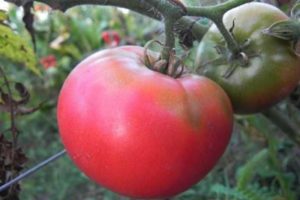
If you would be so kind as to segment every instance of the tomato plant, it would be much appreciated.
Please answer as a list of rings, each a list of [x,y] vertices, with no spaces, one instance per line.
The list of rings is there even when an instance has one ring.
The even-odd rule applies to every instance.
[[[66,80],[60,93],[57,110],[59,128],[62,140],[69,154],[76,165],[92,179],[101,185],[121,194],[138,198],[155,198],[172,196],[184,191],[204,177],[211,170],[225,150],[231,135],[233,121],[231,104],[225,92],[215,83],[207,78],[189,74],[183,75],[177,79],[151,70],[144,65],[144,49],[136,46],[126,46],[101,51],[85,59],[72,71]],[[152,52],[149,59],[154,59]]]
[[[204,73],[223,87],[228,94],[232,102],[235,113],[252,113],[259,112],[278,102],[291,93],[299,81],[300,75],[300,59],[293,53],[290,43],[264,34],[263,30],[267,28],[277,21],[289,19],[288,17],[279,9],[268,4],[252,2],[240,6],[228,11],[223,17],[223,21],[226,27],[231,31],[233,36],[240,45],[242,49],[243,53],[232,59],[227,58],[229,54],[225,49],[225,42],[221,34],[215,26],[212,26],[204,37],[198,48],[198,53],[195,65],[204,67]]]

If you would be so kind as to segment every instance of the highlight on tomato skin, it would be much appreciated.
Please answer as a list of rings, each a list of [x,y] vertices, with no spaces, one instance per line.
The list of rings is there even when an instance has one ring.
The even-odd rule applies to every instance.
[[[77,167],[98,184],[120,194],[134,198],[165,198],[174,196],[186,190],[201,180],[215,165],[226,149],[231,136],[233,124],[233,115],[230,100],[221,87],[209,79],[198,75],[186,74],[177,79],[151,70],[144,65],[144,48],[136,46],[124,46],[100,51],[92,55],[79,63],[66,79],[59,96],[57,110],[58,125],[62,141],[69,155]]]

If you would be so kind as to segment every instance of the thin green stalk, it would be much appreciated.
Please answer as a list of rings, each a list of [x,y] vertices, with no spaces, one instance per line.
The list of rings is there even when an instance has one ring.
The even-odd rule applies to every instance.
[[[212,20],[218,28],[219,30],[222,34],[227,43],[228,47],[234,55],[237,55],[241,50],[239,45],[232,35],[226,28],[222,20],[225,13],[226,12],[231,9],[238,6],[252,1],[253,0],[232,0],[224,3],[213,6],[199,7],[187,7],[187,15],[190,16],[200,16],[208,18]]]
[[[175,36],[173,31],[174,29],[174,20],[170,19],[166,19],[165,22],[165,45],[162,51],[161,55],[162,59],[164,59],[168,61],[170,56],[170,51],[174,48],[175,44]]]
[[[186,11],[185,7],[184,5],[173,0],[148,0],[147,3],[148,3],[158,10],[163,16],[165,25],[165,42],[164,47],[161,53],[161,58],[165,60],[169,61],[170,55],[170,53],[175,46],[175,41],[174,28],[175,22],[185,15]]]
[[[290,119],[283,113],[279,111],[279,110],[275,108],[271,108],[263,112],[263,115],[267,118],[272,122],[278,126],[288,137],[298,145],[300,145],[300,127]]]
[[[173,0],[147,0],[147,3],[154,7],[155,8],[163,15],[165,19],[173,20],[177,20],[182,17],[186,14],[186,10],[184,5],[177,1]]]
[[[222,15],[229,10],[240,5],[250,2],[254,1],[252,0],[232,0],[219,4],[211,6],[207,6],[199,7],[192,6],[186,7],[187,11],[187,15],[192,16],[201,16],[209,18],[214,18],[214,16],[218,15]]]
[[[240,46],[236,40],[235,40],[233,36],[226,28],[223,22],[222,23],[222,18],[220,18],[216,17],[213,21],[215,23],[219,30],[222,34],[224,38],[227,43],[228,48],[230,49],[232,54],[235,55],[236,55],[241,52],[241,50]]]

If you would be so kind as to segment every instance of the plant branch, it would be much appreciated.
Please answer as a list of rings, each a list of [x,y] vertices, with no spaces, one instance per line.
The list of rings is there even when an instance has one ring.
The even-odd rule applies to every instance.
[[[185,7],[180,1],[172,0],[148,0],[147,3],[149,4],[160,12],[164,17],[165,18],[171,19],[175,21],[184,16],[186,13],[187,12]]]
[[[246,3],[254,1],[252,0],[231,0],[223,3],[211,6],[196,7],[194,6],[186,7],[187,11],[187,15],[192,16],[201,16],[209,18],[209,19],[224,15],[227,11],[233,8]]]
[[[81,5],[94,5],[111,6],[115,6],[129,9],[132,11],[137,12],[141,14],[157,20],[162,21],[164,17],[161,12],[163,12],[162,7],[160,11],[152,5],[147,2],[149,1],[141,0],[132,0],[128,1],[120,0],[54,0],[56,1],[50,0],[36,0],[36,2],[40,2],[48,5],[54,9],[56,9],[64,11],[70,8]],[[179,33],[188,29],[190,29],[191,25],[194,24],[190,30],[193,35],[197,40],[201,40],[202,36],[205,34],[208,29],[208,27],[194,22],[191,18],[187,17],[181,17],[176,23],[176,27],[175,32]],[[16,4],[16,5],[21,6],[27,2],[32,0],[5,0],[5,1]],[[178,7],[175,9],[183,9]],[[166,7],[166,13],[168,10]],[[181,25],[178,28],[177,25]]]
[[[10,120],[10,124],[9,131],[11,132],[12,136],[12,141],[11,156],[11,160],[12,164],[9,171],[11,172],[10,176],[7,178],[14,177],[17,173],[14,169],[14,164],[16,161],[17,140],[18,138],[18,130],[16,126],[15,119],[15,107],[12,98],[12,91],[9,84],[9,81],[4,71],[2,66],[0,66],[0,77],[2,77],[9,96],[6,100],[8,101],[9,106]],[[9,193],[12,193],[14,189],[14,187],[12,187],[9,189]]]
[[[13,142],[12,142],[14,149],[17,145],[17,137],[18,131],[16,127],[15,118],[15,108],[14,104],[12,100],[12,92],[9,83],[8,79],[1,65],[0,68],[0,77],[2,77],[4,81],[5,86],[7,89],[7,90],[9,97],[7,99],[9,105],[10,121],[10,130],[12,133]]]
[[[283,132],[287,134],[287,136],[297,144],[300,145],[300,128],[297,124],[292,122],[286,115],[277,109],[275,108],[271,108],[271,109],[264,111],[262,114],[272,122],[280,128]]]
[[[80,5],[94,5],[115,6],[129,9],[131,10],[158,20],[168,20],[172,19],[176,24],[181,24],[180,28],[176,28],[177,33],[191,29],[190,32],[197,40],[201,40],[202,37],[207,30],[207,27],[202,26],[198,23],[193,23],[193,20],[185,16],[199,16],[206,17],[212,20],[217,26],[227,42],[228,48],[232,51],[233,55],[237,55],[240,51],[239,45],[233,37],[231,33],[227,30],[222,21],[222,18],[225,12],[230,9],[245,3],[253,1],[251,0],[233,0],[220,4],[214,6],[198,7],[187,7],[183,5],[180,1],[174,0],[131,0],[129,1],[119,0],[56,0],[36,0],[37,2],[41,2],[47,4],[53,8],[58,9],[64,11],[72,7]],[[7,0],[5,1],[10,2],[20,6],[34,0]],[[169,42],[168,41],[169,45],[173,42]]]
[[[206,17],[212,20],[217,25],[224,36],[226,40],[229,44],[229,48],[234,52],[238,52],[239,48],[231,34],[227,31],[222,22],[222,17],[225,12],[230,9],[237,6],[252,0],[232,0],[225,3],[214,6],[200,7],[185,7],[180,1],[174,0],[132,0],[128,1],[120,0],[54,0],[36,0],[36,2],[44,3],[55,9],[64,11],[75,6],[82,5],[94,5],[115,6],[119,7],[126,8],[139,13],[158,20],[162,20],[165,18],[172,18],[178,20],[176,24],[181,24],[180,29],[176,29],[177,33],[184,30],[190,29],[192,23],[193,25],[191,31],[193,35],[197,40],[201,40],[202,37],[207,30],[208,27],[202,26],[198,23],[193,24],[193,20],[189,19],[186,15],[193,16],[201,16]],[[19,6],[25,5],[27,3],[35,0],[5,0],[5,1],[13,3]]]

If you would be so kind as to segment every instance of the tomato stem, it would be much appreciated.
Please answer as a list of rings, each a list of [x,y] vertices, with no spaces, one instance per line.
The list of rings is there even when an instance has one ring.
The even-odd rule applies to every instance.
[[[300,146],[300,127],[289,118],[277,108],[272,108],[263,112],[263,115],[276,125],[293,141],[298,145]]]
[[[187,7],[187,15],[192,16],[200,16],[208,18],[213,21],[218,28],[219,30],[222,34],[227,43],[229,50],[232,52],[233,56],[237,55],[241,52],[241,48],[233,36],[226,28],[222,20],[223,19],[223,15],[229,10],[240,5],[244,4],[248,2],[251,2],[253,0],[232,0],[227,2],[213,6],[199,7]]]
[[[182,17],[186,14],[186,9],[184,5],[178,1],[174,0],[148,0],[147,3],[152,6],[159,11],[162,16],[166,19],[166,18],[174,20],[177,20]]]
[[[165,29],[165,44],[163,49],[161,52],[161,59],[167,61],[167,66],[165,70],[163,71],[168,71],[168,65],[170,57],[171,51],[174,51],[173,50],[175,46],[175,41],[174,28],[175,22],[185,15],[186,13],[186,9],[184,5],[179,1],[175,0],[148,0],[147,3],[151,5],[157,9],[160,12],[164,19]]]
[[[174,49],[175,43],[175,36],[173,31],[174,27],[174,25],[175,21],[171,19],[166,19],[165,22],[165,44],[163,49],[161,53],[161,58],[168,61],[170,57],[170,52]]]
[[[239,54],[241,51],[240,45],[238,43],[234,38],[232,34],[228,31],[221,20],[221,18],[217,17],[214,20],[213,18],[214,23],[215,23],[219,30],[222,34],[224,38],[227,43],[227,46],[232,53],[232,57],[233,56],[239,55]]]

